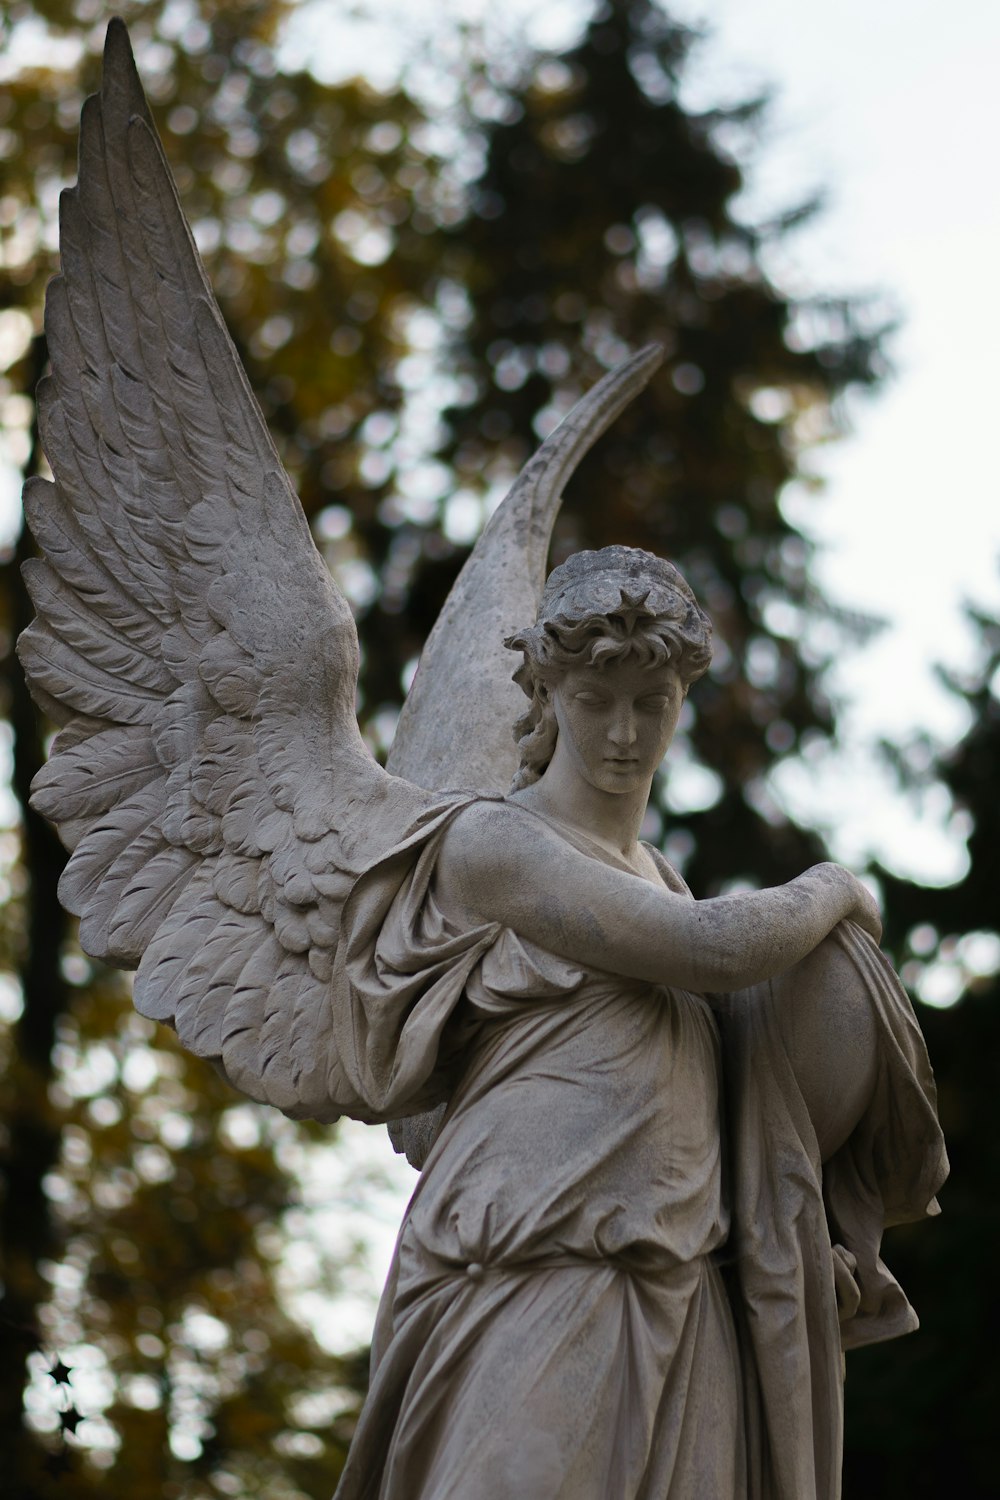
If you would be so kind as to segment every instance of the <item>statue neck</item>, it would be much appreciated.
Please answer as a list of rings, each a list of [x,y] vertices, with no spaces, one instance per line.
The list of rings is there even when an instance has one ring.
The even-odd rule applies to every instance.
[[[568,759],[557,754],[538,782],[514,794],[515,799],[577,830],[590,839],[631,862],[638,846],[639,834],[649,797],[650,783],[646,782],[636,789],[619,793],[604,791],[590,783]]]

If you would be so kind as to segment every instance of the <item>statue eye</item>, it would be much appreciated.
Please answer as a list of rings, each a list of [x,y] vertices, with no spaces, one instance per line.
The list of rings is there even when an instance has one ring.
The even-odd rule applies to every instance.
[[[657,694],[642,698],[639,703],[639,707],[644,710],[652,712],[659,712],[665,709],[671,701],[669,696],[664,694]]]
[[[597,692],[593,690],[582,690],[574,694],[574,700],[589,706],[598,706],[604,701],[601,695]]]

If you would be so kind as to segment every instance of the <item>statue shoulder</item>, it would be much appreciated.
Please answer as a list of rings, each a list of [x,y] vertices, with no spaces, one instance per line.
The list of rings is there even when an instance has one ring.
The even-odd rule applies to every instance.
[[[504,891],[531,881],[533,865],[542,849],[558,841],[558,835],[539,820],[529,816],[505,799],[482,797],[471,801],[452,818],[442,837],[436,868],[436,877],[439,894],[448,906],[464,909],[467,914],[479,916],[491,912]]]
[[[495,869],[512,851],[518,849],[533,830],[525,826],[529,822],[502,797],[477,796],[463,807],[452,817],[442,838],[440,860],[443,865],[462,869],[466,873],[482,867]]]

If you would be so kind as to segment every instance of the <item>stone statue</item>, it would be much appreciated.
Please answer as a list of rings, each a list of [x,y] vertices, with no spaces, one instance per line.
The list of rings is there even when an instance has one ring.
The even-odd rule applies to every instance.
[[[61,271],[45,306],[53,375],[39,390],[39,418],[55,481],[31,480],[24,504],[44,559],[26,565],[38,615],[19,647],[37,702],[62,726],[33,795],[73,851],[61,887],[89,954],[136,970],[134,1000],[248,1095],[299,1117],[387,1122],[423,1173],[406,1214],[376,1327],[372,1385],[337,1500],[835,1500],[840,1486],[842,1349],[912,1330],[916,1317],[878,1255],[884,1226],[930,1213],[946,1168],[927,1056],[903,989],[878,950],[879,916],[860,882],[826,863],[775,889],[696,902],[663,857],[638,839],[653,774],[667,750],[688,688],[709,666],[711,626],[671,564],[627,547],[573,556],[543,584],[548,534],[566,475],[656,368],[659,351],[645,350],[606,377],[541,448],[485,531],[437,623],[410,694],[387,772],[366,751],[354,717],[358,648],[352,615],[318,555],[224,327],[178,202],[119,21],[110,24],[102,93],[84,106],[78,186],[63,196]]]

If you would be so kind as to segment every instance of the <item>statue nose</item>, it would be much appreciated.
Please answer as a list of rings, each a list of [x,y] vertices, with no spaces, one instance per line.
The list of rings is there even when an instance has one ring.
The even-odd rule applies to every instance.
[[[630,713],[623,713],[616,720],[609,732],[609,740],[617,746],[625,748],[632,745],[637,737],[634,716]]]

